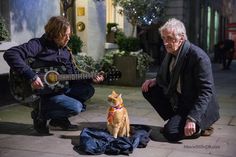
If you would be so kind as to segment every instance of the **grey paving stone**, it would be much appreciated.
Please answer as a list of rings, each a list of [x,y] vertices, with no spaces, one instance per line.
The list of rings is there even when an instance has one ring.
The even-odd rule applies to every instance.
[[[236,153],[236,128],[235,124],[236,108],[236,88],[235,84],[236,76],[236,63],[235,60],[231,71],[221,71],[217,65],[213,65],[214,74],[217,94],[217,98],[219,101],[221,118],[213,125],[214,129],[214,133],[209,137],[203,137],[193,140],[181,140],[178,144],[168,143],[164,137],[159,133],[160,129],[165,123],[156,112],[153,108],[143,97],[139,87],[124,87],[116,86],[96,85],[96,92],[93,98],[87,102],[87,111],[70,118],[73,124],[79,124],[79,131],[70,132],[66,131],[49,131],[54,134],[51,136],[38,136],[33,129],[32,120],[30,117],[31,108],[16,104],[2,107],[0,107],[0,157],[10,157],[14,156],[21,157],[65,157],[90,156],[88,155],[79,154],[73,150],[73,146],[79,144],[79,136],[82,129],[86,127],[96,127],[105,128],[106,124],[107,110],[109,106],[106,99],[108,94],[114,89],[118,92],[122,93],[125,105],[128,109],[130,120],[132,124],[144,124],[149,126],[152,128],[151,139],[146,148],[138,148],[129,156],[134,157],[181,157],[185,156],[196,157],[234,157]],[[101,157],[105,157],[109,155],[102,154]]]
[[[232,118],[230,121],[229,125],[234,126],[236,126],[236,117],[235,116],[233,117]]]

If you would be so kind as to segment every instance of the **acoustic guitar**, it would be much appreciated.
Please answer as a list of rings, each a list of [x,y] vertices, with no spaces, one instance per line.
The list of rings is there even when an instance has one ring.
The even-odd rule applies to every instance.
[[[116,69],[111,69],[106,72],[80,73],[82,74],[66,74],[66,68],[63,66],[52,66],[50,67],[44,67],[33,69],[34,73],[35,71],[42,81],[44,85],[44,89],[38,89],[36,90],[31,88],[31,84],[30,84],[29,80],[27,80],[21,75],[17,73],[12,70],[10,70],[9,77],[10,90],[14,98],[18,101],[25,103],[32,102],[39,98],[39,96],[45,94],[49,94],[59,92],[69,87],[69,81],[72,80],[82,80],[91,79],[96,76],[99,75],[103,75],[106,80],[111,81],[119,79],[121,76],[121,72]]]

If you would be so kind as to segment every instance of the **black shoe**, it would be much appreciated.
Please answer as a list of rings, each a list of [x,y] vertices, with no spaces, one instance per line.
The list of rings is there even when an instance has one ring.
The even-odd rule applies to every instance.
[[[45,120],[41,118],[40,117],[36,111],[32,111],[31,114],[31,116],[33,120],[33,125],[35,130],[40,134],[49,134],[49,128],[47,126],[47,120]]]
[[[72,125],[68,119],[66,118],[62,118],[64,119],[53,119],[49,122],[49,126],[51,130],[55,130],[70,131],[76,131],[78,130],[78,126],[76,125]]]

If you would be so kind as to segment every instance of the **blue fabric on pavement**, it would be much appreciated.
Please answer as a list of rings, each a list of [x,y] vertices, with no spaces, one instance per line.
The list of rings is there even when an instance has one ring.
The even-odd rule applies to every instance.
[[[84,128],[81,133],[80,136],[80,141],[79,145],[77,145],[73,148],[78,152],[83,152],[87,154],[95,155],[106,154],[114,155],[123,154],[127,155],[132,153],[135,148],[145,148],[150,140],[149,136],[151,132],[151,131],[150,127],[142,125],[131,125],[131,137],[122,137],[114,138],[108,131],[104,129],[92,128]]]

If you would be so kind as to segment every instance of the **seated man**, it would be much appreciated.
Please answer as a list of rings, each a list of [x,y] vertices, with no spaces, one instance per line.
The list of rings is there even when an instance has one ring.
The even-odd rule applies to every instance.
[[[211,64],[210,60],[206,53],[201,49],[188,41],[184,24],[180,21],[174,18],[167,21],[159,30],[167,53],[162,63],[156,78],[145,81],[142,86],[142,91],[144,96],[150,103],[163,119],[168,121],[167,122],[164,127],[163,132],[164,136],[170,141],[175,142],[185,138],[196,138],[200,136],[201,132],[206,134],[206,130],[210,128],[213,123],[219,119],[219,106],[215,99],[215,95],[213,78]]]
[[[4,54],[4,58],[7,62],[12,70],[23,76],[27,80],[31,83],[31,87],[34,89],[40,89],[44,88],[44,85],[39,77],[25,61],[30,58],[35,59],[36,65],[38,62],[46,64],[43,66],[50,65],[60,66],[62,65],[66,67],[66,72],[69,74],[79,73],[75,63],[73,61],[73,57],[67,46],[71,33],[71,28],[70,24],[66,18],[59,16],[55,17],[51,17],[48,22],[45,26],[45,34],[42,35],[42,37],[32,39],[28,42],[18,46],[8,49]],[[44,95],[40,95],[40,106],[32,112],[32,116],[35,130],[40,133],[46,134],[50,133],[47,124],[47,120],[50,120],[49,125],[55,128],[59,128],[63,130],[76,130],[77,126],[71,124],[68,118],[71,116],[76,115],[82,111],[85,110],[85,106],[84,102],[94,95],[94,89],[90,82],[100,83],[105,78],[101,75],[98,75],[90,80],[70,81],[70,87],[61,91]]]

